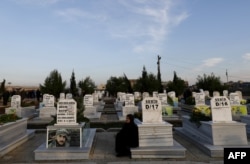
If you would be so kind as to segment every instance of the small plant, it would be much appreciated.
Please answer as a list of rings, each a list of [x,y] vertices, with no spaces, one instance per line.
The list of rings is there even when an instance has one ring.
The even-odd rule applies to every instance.
[[[246,105],[247,104],[247,100],[243,99],[241,99],[240,102],[241,105]]]
[[[14,113],[10,114],[6,114],[0,115],[0,124],[2,124],[10,122],[14,122],[19,119],[21,119],[21,117],[19,117]]]
[[[192,112],[190,116],[190,121],[196,124],[198,128],[199,127],[201,126],[201,121],[211,121],[211,116],[210,111],[208,115],[206,115],[206,114],[202,112],[203,111],[197,108],[195,108]]]

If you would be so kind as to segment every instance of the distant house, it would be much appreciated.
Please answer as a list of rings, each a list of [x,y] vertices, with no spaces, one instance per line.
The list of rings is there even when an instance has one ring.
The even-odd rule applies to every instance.
[[[228,83],[229,87],[229,92],[241,91],[244,96],[250,96],[250,82],[245,82],[240,81],[236,82],[230,82]]]

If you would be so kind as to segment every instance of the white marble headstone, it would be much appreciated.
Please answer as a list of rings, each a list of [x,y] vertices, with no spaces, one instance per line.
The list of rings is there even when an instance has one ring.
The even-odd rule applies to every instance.
[[[149,97],[149,93],[147,92],[143,92],[142,96],[143,98],[143,99],[147,97]]]
[[[210,97],[209,91],[207,90],[204,91],[205,97]]]
[[[117,98],[121,98],[120,97],[122,93],[123,92],[117,92]]]
[[[197,93],[196,92],[192,92],[192,97],[194,97],[195,98]]]
[[[135,106],[134,97],[134,95],[132,94],[126,94],[125,105],[127,107]]]
[[[230,104],[231,106],[235,105],[236,106],[240,105],[240,98],[238,94],[239,93],[230,93],[229,96]]]
[[[158,96],[159,100],[160,100],[162,105],[168,105],[167,98],[167,94],[165,93],[159,93]]]
[[[213,97],[220,96],[220,93],[217,91],[213,91]]]
[[[228,98],[224,96],[216,96],[212,98],[210,102],[211,106],[212,120],[212,121],[217,122],[228,122],[232,121],[232,115],[230,102]]]
[[[167,93],[170,98],[172,98],[173,101],[176,97],[176,93],[173,91],[171,91]]]
[[[11,98],[11,107],[14,108],[20,108],[21,106],[21,96],[19,95],[13,95]]]
[[[94,102],[93,104],[93,96],[90,94],[86,94],[84,97],[84,106],[93,106]]]
[[[65,93],[60,93],[60,99],[65,99]]]
[[[125,102],[126,98],[126,93],[121,93],[120,96],[120,102]]]
[[[158,92],[156,91],[153,92],[153,97],[158,97]]]
[[[66,99],[72,99],[73,97],[71,93],[67,93],[66,95]]]
[[[239,96],[240,100],[244,99],[243,98],[242,93],[241,91],[235,91],[235,94],[236,92]]]
[[[160,98],[154,97],[147,97],[143,99],[142,104],[142,123],[148,123],[152,124],[157,123],[162,123],[162,110],[161,103],[159,99]]]
[[[223,96],[224,96],[228,97],[229,93],[228,94],[228,90],[223,90]]]
[[[136,100],[140,100],[141,98],[141,93],[139,92],[134,92],[134,97]]]
[[[94,93],[92,94],[93,98],[94,103],[95,102],[99,102],[99,98],[98,93]]]
[[[200,106],[205,105],[205,96],[204,92],[200,93],[196,93],[195,96],[195,104],[196,106]]]
[[[53,95],[48,94],[44,94],[43,97],[43,102],[45,107],[54,107],[54,105],[55,99]]]
[[[57,124],[55,125],[76,125],[77,123],[77,104],[75,100],[73,99],[60,99],[58,103],[57,104]]]

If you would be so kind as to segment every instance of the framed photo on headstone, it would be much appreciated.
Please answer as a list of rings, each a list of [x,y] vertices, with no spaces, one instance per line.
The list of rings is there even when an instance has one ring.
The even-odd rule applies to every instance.
[[[47,148],[51,148],[74,147],[82,147],[82,135],[83,129],[79,127],[60,127],[52,126],[54,127],[47,128],[47,139],[46,146]]]

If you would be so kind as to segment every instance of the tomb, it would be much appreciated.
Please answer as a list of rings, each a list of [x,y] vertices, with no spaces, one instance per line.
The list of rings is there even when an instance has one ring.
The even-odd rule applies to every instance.
[[[125,94],[125,103],[124,101],[125,106],[122,106],[122,108],[121,112],[117,112],[117,113],[119,120],[125,120],[127,115],[130,114],[135,115],[133,114],[138,112],[138,107],[136,106],[135,105],[134,95],[132,94]]]
[[[101,115],[101,114],[102,113],[97,111],[97,107],[95,106],[94,105],[93,95],[89,94],[86,94],[84,97],[83,103],[84,105],[84,113],[83,111],[84,116],[88,118],[89,119],[100,119]]]
[[[13,122],[9,122],[4,124],[0,124],[0,157],[4,156],[6,154],[22,144],[35,135],[35,130],[27,130],[27,122],[28,118],[23,118]]]
[[[70,160],[89,159],[89,155],[91,150],[96,130],[97,129],[92,129],[87,126],[84,122],[80,123],[77,123],[77,115],[76,102],[72,99],[60,99],[57,105],[57,117],[56,124],[47,127],[47,133],[46,142],[41,145],[34,151],[35,155],[35,160]]]
[[[194,123],[190,121],[190,116],[182,116],[182,127],[176,127],[175,129],[176,133],[184,137],[203,151],[207,154],[212,157],[224,157],[224,147],[239,147],[237,148],[245,147],[249,148],[246,132],[246,124],[238,122],[232,120],[231,106],[228,98],[224,96],[216,96],[211,99],[211,113],[212,121],[200,121],[201,125],[199,127]]]
[[[53,116],[56,116],[55,98],[53,95],[48,94],[44,94],[43,97],[43,101],[44,102],[40,103],[40,106],[38,110],[39,114],[39,116],[34,118],[30,120],[29,119],[29,123],[36,124],[48,124],[52,121],[54,120]],[[61,95],[60,98],[61,99],[62,99]]]
[[[16,113],[17,116],[24,118],[32,118],[36,116],[37,114],[37,110],[36,112],[35,106],[22,107],[21,104],[21,96],[19,95],[13,95],[11,98],[11,106],[7,108],[5,108],[5,113],[8,114],[12,113]]]
[[[169,123],[162,120],[162,109],[160,100],[156,97],[145,97],[142,102],[142,121],[135,119],[135,123],[136,123],[138,127],[139,139],[139,148],[131,148],[131,157],[134,158],[185,158],[186,153],[186,149],[176,141],[173,138],[172,124]]]

